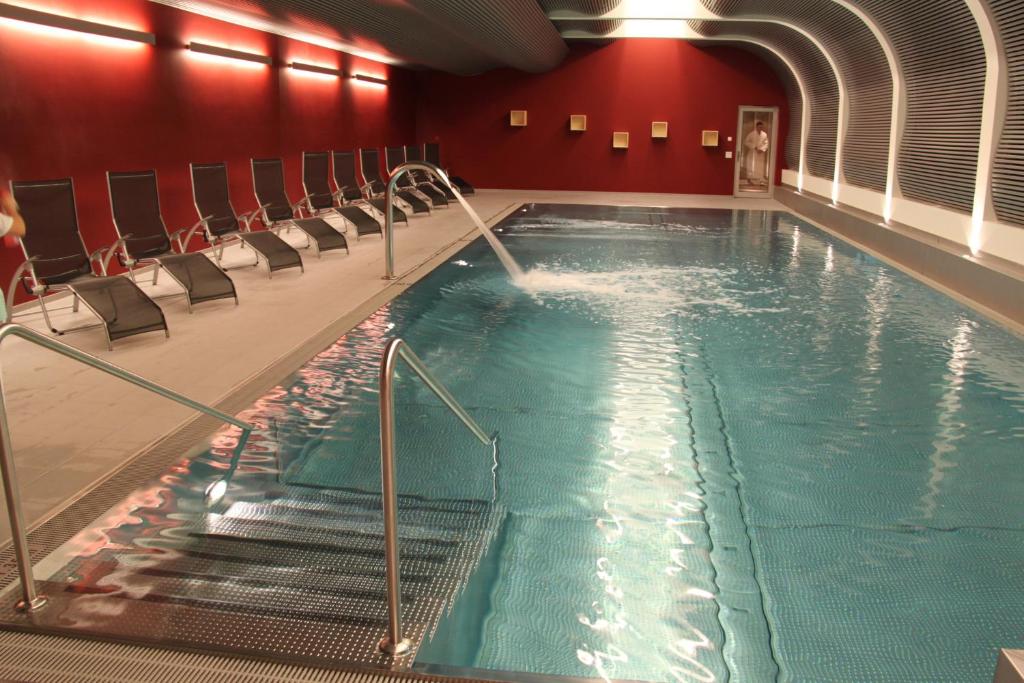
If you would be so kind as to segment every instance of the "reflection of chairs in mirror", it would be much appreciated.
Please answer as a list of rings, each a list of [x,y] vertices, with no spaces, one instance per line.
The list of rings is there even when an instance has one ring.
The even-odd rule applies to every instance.
[[[744,122],[742,153],[742,159],[739,178],[739,190],[745,192],[756,192],[763,193],[769,191],[769,178],[770,142],[769,131],[771,127],[771,121],[762,115],[748,122]]]

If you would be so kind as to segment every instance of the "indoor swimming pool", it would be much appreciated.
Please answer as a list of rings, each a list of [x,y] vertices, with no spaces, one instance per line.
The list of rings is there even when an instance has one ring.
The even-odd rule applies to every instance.
[[[470,533],[455,515],[480,509],[480,541],[415,657],[419,670],[450,673],[469,669],[657,682],[766,681],[991,681],[998,647],[1024,647],[1024,340],[914,279],[784,212],[529,204],[508,216],[496,232],[527,274],[515,284],[481,238],[364,321],[241,415],[258,425],[219,524],[234,520],[289,520],[294,537],[261,536],[268,574],[238,580],[222,556],[183,550],[180,531],[202,516],[201,491],[228,462],[231,432],[139,493],[75,546],[73,561],[49,572],[50,584],[93,598],[112,595],[209,612],[256,613],[256,605],[228,607],[208,586],[231,584],[235,594],[260,592],[264,617],[301,619],[296,607],[271,606],[272,576],[287,577],[294,593],[323,595],[322,580],[283,564],[306,526],[318,525],[317,502],[380,492],[377,374],[384,342],[401,336],[486,430],[500,433],[497,462],[409,372],[400,372],[397,393],[397,459],[410,552],[418,542],[443,556],[448,538]],[[67,603],[62,619],[79,631],[123,617],[125,608]],[[365,589],[375,619],[355,624],[382,633],[377,589]],[[345,524],[376,530],[378,509],[366,504],[363,517]],[[202,589],[181,562],[205,560]],[[274,511],[267,488],[294,496]],[[178,581],[160,588],[137,578],[140,565],[150,580]],[[316,603],[322,622],[332,622],[327,599]],[[177,615],[179,636],[190,622]]]

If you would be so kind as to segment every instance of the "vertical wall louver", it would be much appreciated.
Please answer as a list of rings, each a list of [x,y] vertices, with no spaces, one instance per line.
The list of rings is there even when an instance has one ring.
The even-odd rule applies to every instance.
[[[999,30],[1008,71],[1008,85],[1005,118],[995,156],[992,180],[992,197],[998,221],[1024,225],[1024,4],[1019,0],[988,0]]]
[[[807,144],[807,172],[817,177],[828,179],[834,178],[838,122],[839,89],[835,74],[822,52],[807,37],[792,29],[779,24],[739,21],[688,21],[689,26],[698,34],[711,38],[733,36],[745,36],[764,42],[786,58],[798,72],[807,90],[806,94],[810,111]],[[794,131],[791,125],[790,134]]]
[[[964,0],[852,0],[870,15],[892,42],[898,54],[906,84],[906,121],[897,161],[897,178],[901,192],[906,197],[968,213],[972,211],[980,136],[986,62],[979,29]]]
[[[719,15],[732,18],[768,18],[783,21],[815,37],[835,61],[845,85],[848,99],[848,121],[842,166],[845,182],[884,193],[886,185],[892,117],[893,82],[891,70],[881,45],[866,24],[851,11],[831,0],[802,0],[796,3],[791,0],[701,0],[707,8]]]

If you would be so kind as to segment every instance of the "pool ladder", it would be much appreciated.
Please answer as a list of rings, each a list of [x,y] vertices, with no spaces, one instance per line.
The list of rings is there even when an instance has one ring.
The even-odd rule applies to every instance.
[[[241,430],[227,475],[207,488],[207,497],[219,498],[224,492],[253,429],[252,425],[185,396],[117,366],[20,324],[0,324],[0,344],[8,337],[14,336],[78,362],[92,367],[129,383],[237,427]],[[2,381],[0,376],[0,469],[21,588],[21,600],[14,606],[20,611],[32,612],[44,608],[47,602],[46,596],[38,592],[35,582],[17,481]]]
[[[380,364],[379,389],[382,496],[384,520],[386,583],[388,610],[388,632],[379,644],[381,650],[396,657],[407,653],[411,648],[411,642],[402,636],[399,555],[397,531],[397,496],[395,466],[395,442],[394,375],[399,359],[403,360],[438,398],[448,407],[481,443],[492,448],[493,462],[492,475],[497,475],[497,432],[489,436],[436,378],[401,338],[394,338],[385,347]],[[493,495],[497,496],[497,484],[495,479]]]

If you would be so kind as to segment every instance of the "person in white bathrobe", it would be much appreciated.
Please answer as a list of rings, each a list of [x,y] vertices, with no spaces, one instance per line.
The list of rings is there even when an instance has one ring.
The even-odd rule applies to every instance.
[[[769,138],[762,122],[757,120],[755,127],[747,136],[744,142],[745,150],[745,169],[748,182],[755,185],[767,185],[767,175]]]

